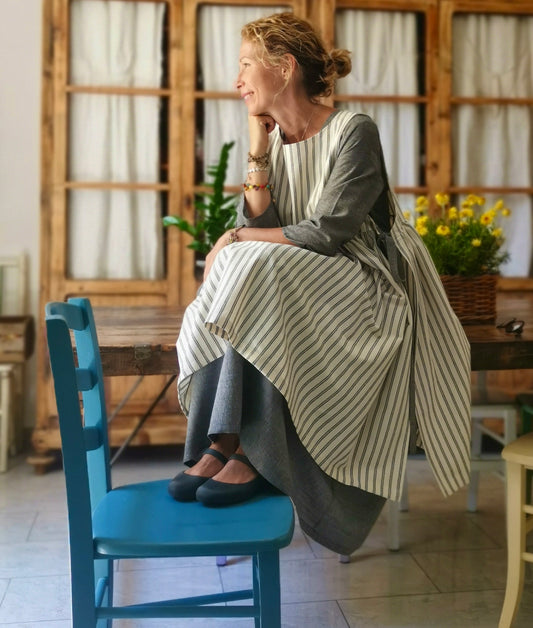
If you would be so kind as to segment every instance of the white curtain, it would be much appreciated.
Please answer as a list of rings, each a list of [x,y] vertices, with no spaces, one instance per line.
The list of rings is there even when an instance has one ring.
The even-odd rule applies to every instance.
[[[347,10],[341,10],[336,13],[336,46],[352,51],[352,73],[338,82],[336,92],[340,94],[383,95],[405,95],[414,96],[418,94],[417,79],[417,66],[418,52],[415,14],[406,12]],[[420,156],[420,124],[417,104],[403,104],[350,102],[342,103],[340,107],[371,115],[379,128],[391,186],[419,186]],[[399,201],[404,209],[413,209],[413,195],[399,195]]]
[[[232,91],[238,72],[239,51],[241,43],[240,31],[246,23],[267,15],[287,10],[287,7],[271,7],[203,6],[199,13],[199,59],[203,80],[203,90]],[[217,99],[211,99],[204,102],[204,129],[203,144],[204,178],[206,168],[217,162],[222,144],[234,140],[235,144],[231,151],[226,181],[226,185],[240,185],[245,179],[247,153],[249,149],[249,141],[246,105],[241,101]]]
[[[475,15],[456,15],[453,24],[453,93],[458,96],[473,97],[533,97],[533,18],[529,16]],[[526,187],[533,185],[533,110],[531,106],[488,105],[461,105],[456,107],[453,119],[453,178],[457,185],[509,186]],[[532,255],[532,200],[530,196],[513,194],[503,198],[512,211],[512,216],[503,223],[506,237],[506,248],[511,252],[511,258],[502,268],[502,274],[509,276],[527,276],[531,273]],[[497,197],[489,196],[486,203],[491,204]]]
[[[69,193],[68,247],[69,275],[75,278],[126,279],[154,279],[163,276],[163,249],[160,198],[157,192],[77,190]],[[165,7],[163,3],[79,0],[71,3],[70,82],[81,85],[139,87],[160,87],[162,72],[162,30]],[[70,119],[69,178],[75,181],[96,181],[158,183],[159,179],[159,125],[160,103],[157,97],[80,94],[71,96]]]

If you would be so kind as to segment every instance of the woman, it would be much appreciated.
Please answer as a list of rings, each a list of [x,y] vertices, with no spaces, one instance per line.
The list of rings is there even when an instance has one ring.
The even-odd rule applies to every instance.
[[[184,459],[191,468],[173,478],[168,489],[176,500],[198,499],[208,506],[245,501],[268,482],[292,497],[303,531],[330,549],[347,555],[361,545],[387,498],[400,498],[408,452],[423,446],[443,492],[448,495],[468,481],[469,453],[469,346],[460,325],[449,306],[430,257],[414,230],[405,222],[389,188],[378,131],[370,117],[330,108],[318,100],[331,93],[335,80],[350,73],[349,52],[337,49],[328,54],[311,25],[291,14],[276,14],[244,26],[236,86],[248,109],[250,145],[244,194],[237,227],[221,237],[207,257],[204,282],[195,301],[188,307],[177,344],[180,365],[179,400],[189,420]]]

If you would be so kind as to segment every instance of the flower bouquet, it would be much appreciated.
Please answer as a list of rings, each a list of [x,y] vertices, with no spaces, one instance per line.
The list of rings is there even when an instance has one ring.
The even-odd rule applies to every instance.
[[[459,208],[451,205],[449,195],[440,193],[434,196],[439,210],[432,216],[429,212],[429,199],[423,195],[417,199],[415,210],[415,228],[427,247],[439,273],[451,304],[462,323],[488,322],[495,319],[497,278],[500,266],[510,255],[506,252],[502,252],[504,237],[500,220],[510,215],[510,211],[500,198],[491,208],[485,209],[485,198],[469,193]]]

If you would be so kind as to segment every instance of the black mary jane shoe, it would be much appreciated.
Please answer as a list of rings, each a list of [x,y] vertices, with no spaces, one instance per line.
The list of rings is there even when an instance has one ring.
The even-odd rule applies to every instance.
[[[199,476],[188,474],[183,471],[175,476],[170,482],[168,486],[168,493],[177,501],[184,502],[195,501],[197,489],[210,479],[209,477]],[[225,465],[229,461],[223,454],[216,450],[208,447],[202,454],[208,454],[213,456]]]
[[[245,483],[237,484],[222,482],[210,479],[199,487],[196,492],[196,499],[207,506],[222,506],[239,503],[249,499],[261,491],[267,485],[266,480],[259,475],[251,481]],[[234,459],[247,464],[252,470],[256,471],[246,456],[239,454],[233,454],[228,460]]]

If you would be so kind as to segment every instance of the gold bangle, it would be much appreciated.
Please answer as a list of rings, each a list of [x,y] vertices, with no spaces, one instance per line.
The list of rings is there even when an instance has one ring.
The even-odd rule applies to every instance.
[[[229,234],[228,240],[228,244],[231,244],[239,241],[239,239],[237,233],[240,229],[241,229],[246,225],[242,225],[240,226],[232,229]]]

